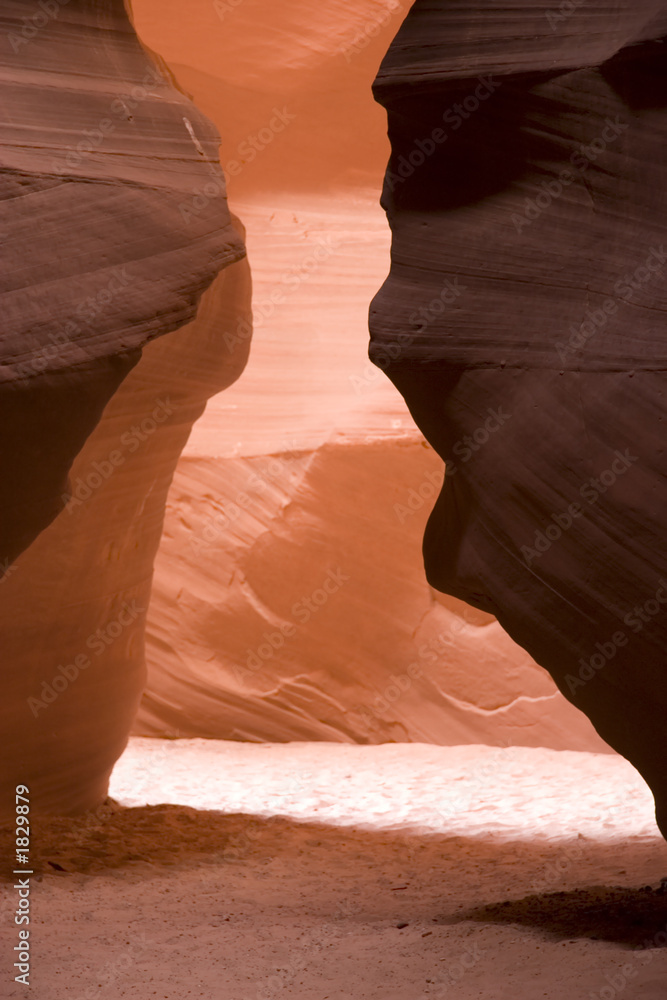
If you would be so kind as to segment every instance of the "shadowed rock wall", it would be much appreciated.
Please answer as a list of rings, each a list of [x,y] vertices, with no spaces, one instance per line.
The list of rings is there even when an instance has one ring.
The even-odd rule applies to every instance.
[[[145,680],[143,638],[154,560],[162,528],[165,498],[177,458],[208,396],[234,382],[248,358],[248,338],[231,351],[219,351],[226,332],[250,321],[250,283],[242,235],[231,223],[218,159],[216,131],[139,44],[121,2],[72,2],[64,6],[9,3],[3,7],[2,88],[4,108],[1,219],[3,264],[0,393],[4,468],[0,490],[0,552],[5,554],[0,596],[3,661],[2,733],[13,765],[3,773],[2,800],[8,809],[16,781],[29,785],[35,810],[69,812],[94,806],[104,798],[109,771],[123,749]],[[194,189],[205,185],[208,191],[207,213],[189,212]],[[11,560],[33,542],[16,563]]]
[[[0,174],[0,252],[2,256],[0,358],[0,416],[3,445],[3,474],[0,489],[0,565],[3,571],[61,509],[68,467],[101,416],[104,406],[137,360],[143,344],[193,319],[199,297],[221,268],[243,256],[243,243],[231,227],[217,156],[218,137],[212,125],[170,81],[140,45],[120,0],[75,0],[38,7],[15,0],[8,0],[2,10],[2,105],[8,110],[2,128],[3,165]],[[185,218],[180,208],[195,186],[209,182],[218,186],[207,213]]]
[[[655,792],[663,832],[667,830],[665,768],[667,597],[665,419],[667,276],[665,182],[667,178],[667,18],[663,4],[581,4],[567,17],[547,18],[538,4],[526,4],[520,39],[500,3],[481,13],[468,3],[436,5],[418,0],[395,39],[375,81],[375,96],[387,109],[392,150],[382,198],[393,232],[391,272],[371,306],[372,355],[402,392],[417,423],[449,467],[426,531],[423,550],[431,585],[496,616],[508,633],[551,673],[563,694],[588,715],[602,737],[637,767]],[[492,444],[476,445],[463,463],[460,450],[480,440],[491,413],[498,426]]]

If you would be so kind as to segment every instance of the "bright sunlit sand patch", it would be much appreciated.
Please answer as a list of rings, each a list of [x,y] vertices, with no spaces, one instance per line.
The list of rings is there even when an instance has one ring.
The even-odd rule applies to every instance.
[[[154,996],[190,1000],[279,1000],[290,995],[305,1000],[564,1000],[664,1000],[667,969],[667,895],[660,883],[667,870],[667,846],[654,825],[650,793],[632,767],[616,755],[467,745],[450,747],[419,744],[252,743],[134,738],[115,769],[110,790],[116,801],[80,817],[41,817],[35,824],[36,939],[40,948],[34,986],[47,1000],[145,1000]],[[7,991],[7,1000],[19,1000],[23,986]]]
[[[109,795],[127,806],[166,803],[266,817],[281,816],[296,820],[380,830],[410,829],[431,833],[472,836],[489,834],[506,839],[527,836],[550,839],[571,838],[578,835],[595,839],[661,838],[654,819],[652,794],[630,763],[615,754],[598,754],[518,747],[501,748],[475,745],[447,747],[418,744],[390,744],[367,746],[332,743],[259,744],[198,739],[172,740],[133,738],[113,771]]]

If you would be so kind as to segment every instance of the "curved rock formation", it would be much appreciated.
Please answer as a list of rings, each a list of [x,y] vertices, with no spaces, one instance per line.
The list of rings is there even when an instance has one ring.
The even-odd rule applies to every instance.
[[[121,0],[55,0],[32,7],[18,0],[4,3],[0,96],[8,113],[1,127],[0,230],[2,260],[0,356],[0,429],[3,440],[3,474],[0,489],[0,568],[6,573],[12,561],[62,509],[68,468],[102,415],[105,405],[137,360],[142,345],[193,320],[200,295],[221,269],[244,255],[243,243],[231,226],[217,154],[218,137],[212,125],[174,85],[138,42]],[[195,192],[204,190],[205,212]]]
[[[667,500],[664,439],[667,295],[665,184],[667,169],[667,8],[663,2],[562,4],[550,11],[531,1],[521,6],[521,37],[505,5],[437,4],[417,0],[390,49],[375,82],[375,95],[388,111],[392,151],[382,196],[393,233],[391,274],[371,307],[371,355],[399,388],[424,434],[447,463],[447,476],[426,531],[423,550],[431,585],[497,616],[505,630],[551,673],[563,694],[588,715],[603,738],[637,767],[655,793],[660,828],[667,835],[665,643],[667,639],[667,561],[663,519]]]
[[[3,127],[2,224],[4,239],[2,360],[0,394],[5,449],[0,522],[7,568],[0,588],[4,667],[1,731],[14,761],[1,780],[3,809],[9,809],[17,781],[29,785],[35,810],[70,812],[92,807],[104,799],[109,772],[124,746],[145,679],[143,637],[155,553],[161,533],[165,497],[178,456],[208,397],[233,382],[246,363],[249,336],[222,350],[228,331],[250,330],[250,283],[242,236],[231,223],[217,153],[218,133],[140,46],[120,2],[71,2],[67,6],[45,3],[38,10],[13,1],[4,7],[9,53],[1,83],[15,111]],[[8,560],[38,535],[12,567]]]

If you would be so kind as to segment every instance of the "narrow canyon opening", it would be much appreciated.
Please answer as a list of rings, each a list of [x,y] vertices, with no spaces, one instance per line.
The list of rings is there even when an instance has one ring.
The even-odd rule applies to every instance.
[[[667,976],[667,885],[664,643],[667,601],[664,530],[665,103],[667,8],[657,0],[508,5],[388,0],[279,0],[6,0],[0,88],[5,88],[0,245],[3,261],[0,403],[6,473],[0,488],[0,612],[3,647],[2,887],[1,996],[80,1000],[96,997],[345,1000],[664,999]]]

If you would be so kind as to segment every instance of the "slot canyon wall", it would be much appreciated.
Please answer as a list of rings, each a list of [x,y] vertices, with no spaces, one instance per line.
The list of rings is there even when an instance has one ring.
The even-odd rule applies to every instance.
[[[170,81],[139,44],[120,0],[106,3],[72,2],[38,28],[24,19],[26,4],[9,2],[3,9],[4,107],[11,110],[3,130],[3,252],[2,408],[3,429],[2,534],[7,556],[0,590],[3,661],[2,734],[11,767],[3,769],[3,803],[11,803],[17,780],[29,785],[36,810],[69,812],[96,805],[105,797],[109,772],[125,745],[145,680],[143,637],[155,553],[160,539],[166,492],[180,451],[207,398],[233,381],[244,367],[248,344],[221,353],[216,346],[227,330],[250,318],[250,283],[241,231],[230,220],[217,158],[219,138],[212,125]],[[186,224],[179,207],[197,185],[210,182],[214,172],[218,191],[207,212]],[[10,558],[33,541],[17,562]]]
[[[68,467],[99,420],[104,406],[138,359],[142,345],[194,318],[198,298],[220,269],[243,256],[243,244],[231,226],[225,198],[220,197],[186,229],[178,209],[182,199],[215,168],[218,138],[209,121],[171,84],[139,44],[120,0],[72,0],[67,7],[26,17],[27,4],[12,0],[3,5],[3,150],[1,220],[3,263],[0,395],[5,471],[0,488],[0,569],[6,572],[12,561],[62,509]]]
[[[424,549],[428,579],[436,587],[496,616],[508,632],[550,671],[562,692],[591,718],[599,733],[638,768],[654,792],[660,829],[667,835],[666,641],[667,569],[663,519],[667,505],[664,422],[667,298],[665,183],[667,176],[667,4],[616,4],[614,18],[602,4],[585,4],[548,24],[538,6],[522,21],[529,45],[496,21],[459,17],[459,6],[416,1],[384,59],[373,90],[387,110],[392,151],[382,196],[393,233],[391,273],[371,306],[372,358],[392,357],[386,371],[404,396],[419,426],[455,475],[448,474],[426,529]],[[493,446],[478,449],[465,464],[456,463],[457,443],[483,425],[490,407],[504,416]],[[444,283],[461,279],[466,289],[447,312],[423,316]],[[448,134],[444,130],[454,114],[461,126]]]

